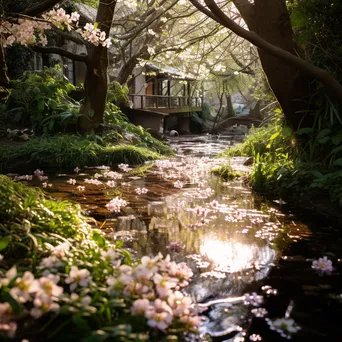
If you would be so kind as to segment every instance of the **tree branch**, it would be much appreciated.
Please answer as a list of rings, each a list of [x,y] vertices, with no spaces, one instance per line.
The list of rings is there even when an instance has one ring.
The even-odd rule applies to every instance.
[[[61,1],[62,0],[46,0],[32,7],[30,7],[23,12],[23,14],[30,16],[36,16],[50,9]]]
[[[30,47],[35,51],[41,53],[48,53],[57,54],[64,57],[68,58],[72,60],[82,62],[86,64],[87,64],[87,55],[81,55],[75,54],[64,49],[57,47],[53,46],[49,47],[35,46]]]
[[[280,48],[268,42],[260,37],[259,35],[252,31],[248,31],[236,23],[224,14],[216,4],[214,0],[205,0],[206,5],[209,7],[211,15],[218,22],[232,31],[239,36],[245,39],[260,49],[273,56],[278,58],[287,64],[299,70],[322,83],[337,100],[341,102],[342,96],[342,85],[333,78],[326,70],[319,68],[287,51]],[[193,5],[206,14],[209,10],[197,2],[197,0],[189,0]],[[205,11],[201,10],[204,8]]]
[[[81,39],[83,38],[78,37],[66,32],[61,30],[57,28],[55,28],[54,31],[54,33],[66,39],[74,42],[75,43],[79,45],[87,45],[85,40]]]

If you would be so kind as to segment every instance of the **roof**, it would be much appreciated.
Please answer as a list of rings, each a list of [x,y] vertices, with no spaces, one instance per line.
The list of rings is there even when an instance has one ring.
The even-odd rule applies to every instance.
[[[171,76],[175,78],[186,80],[197,80],[193,76],[185,73],[171,66],[163,66],[155,64],[149,61],[150,62],[146,62],[145,66],[150,69],[154,71],[157,71],[162,76],[164,73],[165,77]]]

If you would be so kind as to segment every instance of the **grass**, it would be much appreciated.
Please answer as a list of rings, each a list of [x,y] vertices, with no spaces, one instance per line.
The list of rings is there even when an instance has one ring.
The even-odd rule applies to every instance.
[[[76,135],[60,135],[52,137],[48,137],[34,138],[24,144],[7,146],[0,146],[0,159],[1,171],[35,168],[55,169],[57,168],[61,169],[79,167],[101,165],[110,165],[120,163],[135,164],[139,164],[149,160],[154,160],[163,157],[159,153],[145,147],[141,147],[132,145],[114,145],[100,142]]]

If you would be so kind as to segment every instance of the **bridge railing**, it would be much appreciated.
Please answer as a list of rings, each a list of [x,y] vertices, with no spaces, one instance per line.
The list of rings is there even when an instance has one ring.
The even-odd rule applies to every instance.
[[[202,107],[202,97],[182,96],[173,96],[151,95],[142,95],[132,94],[128,95],[129,99],[133,104],[136,109],[141,108],[139,109],[148,108],[171,108],[192,107]]]

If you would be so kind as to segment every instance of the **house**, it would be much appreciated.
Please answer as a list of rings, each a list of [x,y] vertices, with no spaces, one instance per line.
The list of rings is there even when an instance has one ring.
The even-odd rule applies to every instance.
[[[165,131],[175,129],[180,132],[184,133],[188,133],[190,129],[190,118],[193,112],[198,112],[202,110],[202,98],[200,95],[200,90],[196,86],[198,81],[190,76],[185,74],[174,68],[157,66],[151,62],[147,62],[143,66],[137,65],[133,71],[133,75],[129,85],[129,98],[132,105],[127,108],[123,108],[124,112],[133,123],[149,129],[155,132],[162,133]],[[70,82],[77,86],[81,85],[84,81],[86,70],[86,66],[81,62],[74,61],[58,55],[49,54],[49,65],[59,64],[63,66],[63,72]],[[96,9],[88,5],[80,3],[78,5],[79,9],[81,26],[88,22],[93,22],[96,17]],[[75,54],[86,54],[87,52],[85,45],[79,45],[70,40],[65,40],[61,47]],[[34,61],[34,69],[42,69],[43,63],[43,59],[41,54],[36,54]],[[108,72],[110,81],[115,80],[115,67],[109,67]],[[118,11],[122,16],[125,11]],[[113,56],[117,51],[112,51]],[[71,31],[70,34],[77,34]],[[111,30],[115,30],[114,26]]]
[[[190,133],[190,118],[193,112],[198,112],[202,111],[202,98],[199,91],[196,87],[197,83],[196,79],[182,73],[177,69],[170,67],[161,67],[148,61],[144,66],[137,66],[134,70],[132,79],[129,85],[129,92],[130,108],[123,109],[133,123],[148,128],[152,131],[161,133],[175,129],[180,133]]]

